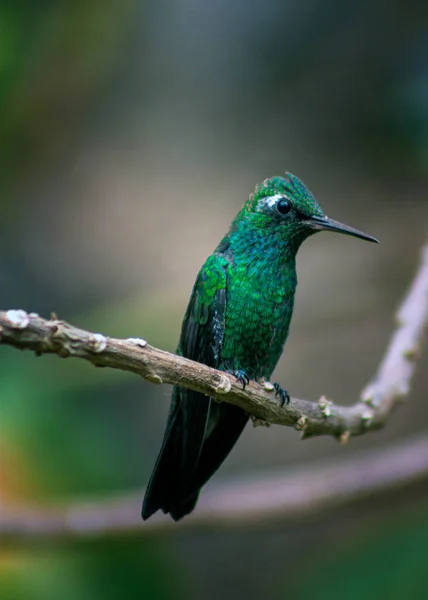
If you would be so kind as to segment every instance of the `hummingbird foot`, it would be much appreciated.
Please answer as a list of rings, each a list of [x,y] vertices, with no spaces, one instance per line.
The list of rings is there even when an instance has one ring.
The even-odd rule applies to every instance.
[[[281,407],[282,407],[286,404],[288,405],[290,401],[290,397],[288,392],[281,387],[279,383],[274,383],[275,395],[280,397]]]
[[[238,382],[238,383],[242,383],[242,389],[245,390],[246,385],[249,383],[250,379],[246,372],[241,369],[236,370],[231,372],[236,378]]]

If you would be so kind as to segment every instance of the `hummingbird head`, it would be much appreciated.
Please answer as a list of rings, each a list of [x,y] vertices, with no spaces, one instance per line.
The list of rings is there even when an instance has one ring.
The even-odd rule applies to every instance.
[[[234,225],[240,222],[244,223],[250,221],[255,228],[264,230],[268,229],[276,238],[291,241],[296,248],[308,237],[319,231],[324,230],[332,231],[349,235],[365,240],[378,243],[378,240],[358,230],[327,217],[313,195],[299,178],[287,172],[284,177],[275,176],[267,179],[256,187],[254,192],[245,204],[235,220]]]

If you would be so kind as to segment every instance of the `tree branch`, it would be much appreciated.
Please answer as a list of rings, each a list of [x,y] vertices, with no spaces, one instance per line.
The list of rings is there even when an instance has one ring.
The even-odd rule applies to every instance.
[[[377,494],[384,493],[426,480],[428,476],[428,435],[422,435],[386,448],[373,451],[364,451],[352,456],[335,461],[296,468],[285,475],[280,471],[249,479],[224,479],[222,483],[211,483],[209,493],[202,495],[198,503],[198,509],[178,524],[157,514],[145,523],[135,517],[141,509],[142,490],[108,499],[103,498],[74,502],[68,505],[37,507],[16,504],[0,506],[0,537],[3,543],[20,544],[32,539],[44,539],[66,541],[71,538],[80,539],[128,534],[149,535],[155,532],[171,531],[180,532],[186,529],[219,526],[259,525],[278,521],[295,523],[297,519],[303,519]]]
[[[303,438],[319,435],[333,435],[345,444],[350,436],[361,435],[371,430],[383,427],[394,407],[408,394],[428,317],[428,245],[423,248],[421,264],[408,293],[398,313],[398,323],[377,373],[374,378],[365,389],[359,401],[351,407],[339,406],[322,397],[317,403],[293,398],[288,406],[281,407],[271,384],[251,382],[244,390],[234,377],[228,374],[150,346],[146,341],[138,338],[117,339],[79,329],[53,315],[49,321],[34,313],[27,314],[24,310],[0,311],[0,344],[6,344],[16,348],[33,350],[36,354],[53,353],[63,358],[72,357],[83,358],[96,366],[114,368],[135,373],[152,383],[177,384],[242,408],[252,416],[255,425],[276,424],[291,426],[301,431]]]

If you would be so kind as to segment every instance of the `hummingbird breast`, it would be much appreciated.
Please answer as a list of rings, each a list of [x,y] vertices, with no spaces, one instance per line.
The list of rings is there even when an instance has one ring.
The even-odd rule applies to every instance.
[[[269,379],[281,355],[288,333],[293,310],[295,290],[297,285],[295,261],[279,265],[266,263],[261,261],[260,268],[248,268],[248,265],[231,265],[228,274],[227,297],[224,341],[220,359],[228,368],[244,370],[250,378],[262,378]]]

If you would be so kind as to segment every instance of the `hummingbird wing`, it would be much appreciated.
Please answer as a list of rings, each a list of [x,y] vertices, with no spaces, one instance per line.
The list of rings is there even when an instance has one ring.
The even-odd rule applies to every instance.
[[[210,415],[211,399],[202,394],[175,386],[172,395],[172,401],[162,446],[144,498],[142,517],[146,519],[159,509],[171,514],[174,519],[179,519],[192,510],[196,503],[198,488],[192,482],[202,453]],[[227,269],[230,265],[222,255],[212,255],[207,260],[197,277],[183,322],[179,346],[177,352],[185,357],[216,368],[220,365],[220,354],[224,336],[226,307]]]

